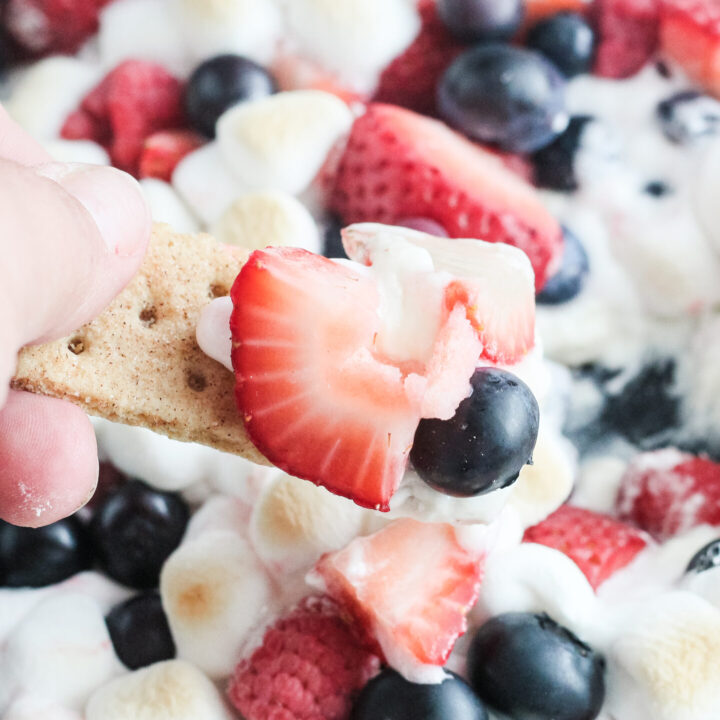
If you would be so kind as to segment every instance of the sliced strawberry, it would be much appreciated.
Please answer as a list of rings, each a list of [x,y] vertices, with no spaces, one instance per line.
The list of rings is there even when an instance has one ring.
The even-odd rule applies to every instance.
[[[398,107],[371,103],[366,113],[355,121],[346,150],[340,162],[329,204],[347,224],[366,221],[392,224],[401,218],[422,217],[437,221],[453,237],[476,238],[515,245],[527,253],[535,270],[537,287],[541,288],[558,260],[562,246],[562,237],[559,225],[542,204],[535,189],[505,167],[501,160],[439,122]]]
[[[617,507],[620,517],[634,524],[662,541],[702,524],[720,526],[720,464],[703,457],[699,457],[670,448],[641,454],[635,458],[628,468],[622,480],[617,500]]]
[[[428,115],[436,115],[436,87],[442,74],[452,62],[466,47],[453,37],[439,17],[437,13],[435,0],[419,0],[418,9],[421,19],[421,29],[412,44],[403,53],[387,66],[381,75],[374,99],[379,102],[395,104]]]
[[[205,139],[192,131],[176,130],[156,132],[145,140],[139,162],[139,178],[155,178],[169,182],[175,168],[184,157],[205,143]]]
[[[659,9],[661,0],[595,0],[592,10],[597,30],[597,45],[594,71],[599,75],[611,78],[626,78],[638,72],[648,61],[658,49],[660,20]]]
[[[545,545],[564,553],[574,561],[595,589],[617,571],[629,564],[641,550],[647,546],[647,540],[639,531],[608,516],[565,504],[540,523],[526,530],[524,541]]]
[[[459,541],[455,528],[448,524],[421,523],[411,519],[401,519],[370,536],[357,538],[342,550],[323,556],[315,570],[322,578],[329,594],[348,609],[374,636],[390,664],[402,667],[408,663],[438,665],[445,664],[457,638],[467,630],[466,615],[476,600],[484,568],[484,556],[481,550],[467,548]]]
[[[663,54],[680,64],[692,79],[701,84],[714,94],[720,95],[720,4],[714,0],[664,0],[662,4],[660,27],[660,43]]]
[[[403,228],[380,226],[368,223],[353,225],[343,230],[343,241],[348,255],[358,262],[371,264],[373,252],[377,252],[377,238],[397,237],[398,242],[407,241],[430,252],[436,270],[450,273],[455,278],[445,289],[445,302],[449,315],[458,304],[463,307],[482,344],[482,357],[491,362],[513,364],[522,358],[534,345],[535,312],[534,287],[532,269],[526,256],[514,248],[504,245],[464,239],[450,240]],[[454,343],[450,345],[453,357],[447,357],[441,352],[434,353],[441,363],[447,364],[460,356]]]
[[[234,310],[231,320],[233,363],[237,379],[236,397],[251,439],[270,461],[293,475],[315,482],[364,506],[385,510],[401,479],[420,416],[424,380],[416,375],[404,375],[398,367],[375,356],[373,345],[379,329],[378,292],[374,282],[330,260],[293,247],[254,251],[238,276],[232,290]]]

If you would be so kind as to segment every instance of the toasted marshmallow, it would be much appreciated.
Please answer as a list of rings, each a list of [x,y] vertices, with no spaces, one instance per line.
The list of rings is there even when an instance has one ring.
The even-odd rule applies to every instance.
[[[82,594],[62,593],[48,598],[36,606],[14,630],[8,638],[0,662],[0,710],[4,710],[13,698],[23,693],[41,696],[71,710],[80,710],[95,688],[122,672],[122,667],[114,652],[100,607],[91,597]]]
[[[207,677],[190,664],[179,660],[174,660],[154,664],[117,679],[99,688],[92,696],[86,706],[85,720],[231,720],[231,716],[224,704],[218,690]]]
[[[217,143],[211,142],[184,157],[174,170],[172,178],[172,185],[194,214],[207,225],[211,225],[218,220],[236,198],[248,192],[250,188],[233,174],[223,159]]]
[[[161,180],[153,178],[147,178],[140,181],[141,188],[150,208],[153,221],[167,223],[177,232],[186,233],[195,233],[199,231],[199,223],[186,206],[171,185]]]
[[[340,549],[361,533],[367,512],[348,499],[340,497],[310,482],[298,479],[284,473],[280,473],[254,506],[250,527],[250,536],[256,550],[264,562],[283,574],[310,567],[326,552]]]
[[[83,98],[101,78],[101,71],[93,65],[74,58],[62,56],[54,56],[39,61],[23,72],[13,89],[12,95],[5,104],[5,109],[24,129],[39,140],[52,139],[57,138],[68,115],[77,108]]]
[[[383,68],[409,46],[420,29],[420,20],[414,3],[403,0],[286,0],[285,5],[291,38],[297,45],[300,53],[321,64],[325,69],[334,74],[348,87],[360,93],[372,91]]]
[[[221,242],[253,250],[271,246],[289,246],[300,247],[316,253],[320,252],[321,244],[318,229],[312,216],[299,201],[287,193],[275,191],[267,191],[247,194],[235,200],[211,229],[211,234]]]
[[[720,706],[720,684],[716,681],[720,675],[720,610],[692,593],[676,591],[661,594],[641,602],[627,615],[612,647],[608,693],[608,711],[618,717],[629,717],[628,708],[645,710],[641,716],[661,720],[715,720]]]
[[[106,165],[110,164],[110,159],[107,151],[98,144],[92,141],[86,140],[73,140],[55,139],[44,142],[43,145],[54,160],[59,162],[82,163],[100,165]]]
[[[180,31],[193,58],[198,61],[224,53],[231,53],[244,56],[264,65],[273,57],[282,28],[281,15],[273,0],[178,0],[172,8],[177,14]]]
[[[182,545],[172,554],[163,567],[160,584],[162,601],[176,645],[178,657],[192,662],[211,677],[218,678],[229,675],[240,658],[244,644],[248,641],[251,631],[258,629],[269,611],[272,591],[268,575],[258,560],[251,546],[236,532],[219,530],[203,533],[195,539]]]
[[[192,68],[192,62],[186,49],[185,41],[172,12],[174,0],[120,0],[109,5],[101,12],[98,40],[101,62],[107,70],[128,59],[144,60],[159,63],[172,73],[180,77],[186,76]]]
[[[319,172],[336,143],[349,132],[353,119],[352,113],[340,99],[330,93],[314,90],[300,90],[280,93],[256,100],[241,103],[231,108],[220,117],[217,124],[218,143],[224,160],[242,182],[250,188],[260,190],[280,190],[294,195],[304,191]]]

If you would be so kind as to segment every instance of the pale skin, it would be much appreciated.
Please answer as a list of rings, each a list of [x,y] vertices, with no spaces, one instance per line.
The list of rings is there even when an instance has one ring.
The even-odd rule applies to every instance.
[[[150,234],[150,214],[136,181],[116,169],[54,162],[42,147],[19,128],[0,106],[0,518],[18,525],[41,526],[72,514],[92,496],[98,477],[97,447],[91,423],[83,411],[67,402],[9,390],[18,350],[25,345],[65,336],[100,313],[135,274],[142,260]]]

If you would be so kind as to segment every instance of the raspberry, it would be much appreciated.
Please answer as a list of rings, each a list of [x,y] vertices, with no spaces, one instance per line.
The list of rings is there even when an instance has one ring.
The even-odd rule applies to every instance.
[[[360,643],[349,626],[341,617],[337,606],[327,598],[306,598],[292,613],[279,621],[266,632],[262,644],[251,657],[238,664],[228,689],[230,701],[246,720],[346,720],[356,693],[379,671],[380,659]]]
[[[63,137],[69,139],[88,139],[99,143],[107,149],[115,166],[129,172],[136,173],[145,140],[156,131],[180,127],[184,119],[182,107],[182,84],[159,65],[147,62],[130,60],[122,63],[114,69],[84,98],[79,109],[68,117],[61,131]]]

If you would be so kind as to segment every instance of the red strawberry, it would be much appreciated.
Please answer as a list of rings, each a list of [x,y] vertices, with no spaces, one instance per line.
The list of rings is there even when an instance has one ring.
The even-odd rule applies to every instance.
[[[347,720],[356,694],[380,669],[380,659],[360,643],[339,613],[337,606],[327,598],[310,597],[267,631],[260,647],[238,665],[229,684],[228,693],[230,701],[246,720]]]
[[[381,75],[374,99],[379,102],[390,103],[408,108],[420,113],[434,115],[435,111],[436,86],[444,71],[466,47],[451,35],[437,14],[435,0],[419,0],[418,9],[421,19],[421,29],[414,41],[404,52],[387,66]]]
[[[205,143],[205,139],[192,131],[178,130],[156,132],[146,139],[144,143],[139,163],[139,177],[144,178],[148,177],[155,178],[169,182],[175,168],[184,157]]]
[[[692,79],[701,84],[716,95],[720,95],[720,4],[715,0],[664,0],[661,11],[660,42],[663,53],[680,64]]]
[[[540,523],[526,530],[524,538],[526,542],[538,543],[561,551],[574,561],[595,589],[617,571],[629,564],[639,552],[645,548],[647,541],[639,531],[608,516],[565,504]]]
[[[445,228],[451,237],[476,238],[515,245],[527,253],[535,270],[537,287],[541,289],[558,260],[562,246],[560,227],[541,202],[535,189],[505,167],[500,159],[439,122],[398,107],[371,103],[366,113],[355,121],[345,152],[340,162],[329,203],[346,224],[368,221],[392,224],[401,218],[420,217],[432,219]]]
[[[11,36],[24,48],[34,54],[42,54],[51,52],[62,53],[74,53],[84,41],[97,32],[99,12],[110,0],[9,0],[5,9],[5,24]]]
[[[679,452],[673,448],[640,454],[631,464],[624,475],[617,498],[617,507],[620,517],[636,525],[659,539],[663,540],[702,524],[720,526],[720,465],[706,458]]]
[[[599,75],[611,78],[623,78],[631,76],[640,70],[657,50],[659,38],[659,0],[595,0],[593,10],[598,35],[595,65],[595,72]]]
[[[387,660],[394,665],[413,663],[444,665],[456,640],[467,629],[466,614],[476,601],[484,569],[484,554],[480,551],[472,551],[460,542],[455,528],[448,524],[423,523],[410,519],[400,519],[370,536],[357,538],[344,549],[324,556],[315,568],[322,578],[329,594],[336,599],[375,637]]]
[[[182,94],[182,84],[161,66],[150,62],[129,60],[122,63],[109,73],[84,99],[79,110],[69,116],[60,134],[67,139],[88,139],[96,141],[108,149],[114,165],[135,174],[145,139],[159,130],[179,127],[183,123]]]
[[[378,292],[373,281],[329,260],[295,248],[277,248],[254,252],[243,267],[231,290],[234,307],[231,323],[237,401],[252,441],[272,463],[293,475],[315,482],[364,506],[387,510],[388,502],[400,482],[421,413],[422,392],[413,387],[412,376],[374,356],[373,347],[379,327]]]

